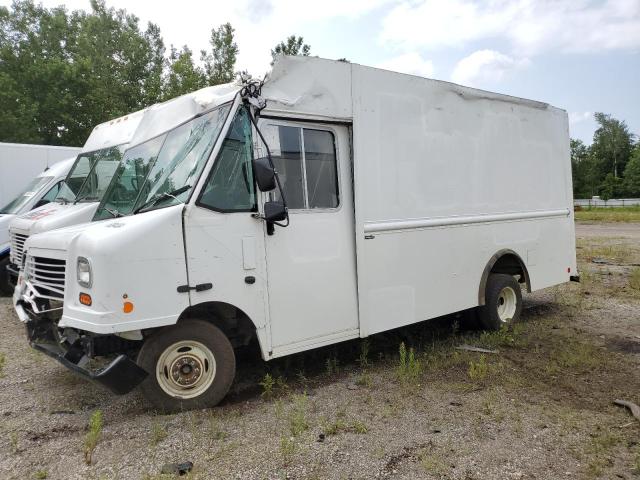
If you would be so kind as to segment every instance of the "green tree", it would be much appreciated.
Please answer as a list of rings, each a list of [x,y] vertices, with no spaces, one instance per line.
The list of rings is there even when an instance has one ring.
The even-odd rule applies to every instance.
[[[635,147],[626,166],[624,173],[624,180],[625,194],[631,197],[640,197],[640,141]]]
[[[291,35],[290,37],[276,45],[271,51],[272,59],[271,65],[273,65],[277,56],[280,55],[299,55],[306,56],[310,55],[311,48],[308,44],[304,44],[303,37],[296,37],[295,35]]]
[[[204,68],[207,80],[210,85],[215,85],[232,82],[235,76],[235,67],[238,51],[238,47],[234,39],[234,30],[230,23],[226,23],[213,30],[212,28],[210,42],[212,49],[210,53],[203,50],[201,53],[201,58],[204,64]]]
[[[625,122],[618,120],[607,114],[598,112],[593,115],[599,126],[595,132],[593,138],[593,142],[591,146],[591,151],[597,162],[600,173],[604,178],[609,172],[616,178],[620,177],[624,170],[630,156],[633,144],[633,136]]]
[[[150,24],[145,33],[141,31],[137,18],[123,10],[108,9],[103,0],[91,0],[91,12],[79,11],[68,12],[64,7],[46,9],[30,0],[15,0],[10,9],[0,9],[0,96],[3,114],[0,123],[0,141],[25,141],[58,145],[82,145],[95,124],[139,109],[159,100],[164,49],[158,27]]]
[[[186,45],[179,51],[172,45],[168,63],[168,74],[164,86],[163,97],[164,101],[193,91],[205,87],[207,82],[205,73],[201,67],[194,64],[192,52]]]
[[[623,180],[621,178],[615,177],[612,173],[608,173],[605,177],[600,188],[600,196],[604,201],[608,200],[612,198],[618,198],[623,196],[624,190]]]

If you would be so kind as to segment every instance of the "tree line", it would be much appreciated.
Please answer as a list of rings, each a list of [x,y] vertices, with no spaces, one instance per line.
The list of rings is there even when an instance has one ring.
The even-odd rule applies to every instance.
[[[571,139],[570,145],[573,181],[574,198],[590,198],[597,195],[604,199],[629,197],[640,198],[640,141],[636,135],[632,134],[625,122],[614,118],[610,115],[598,112],[593,115],[599,127],[594,132],[592,144],[588,146],[580,140]]]
[[[91,0],[91,11],[69,11],[63,7],[47,9],[31,0],[15,0],[10,8],[0,6],[0,141],[57,145],[83,145],[95,125],[200,88],[232,81],[236,75],[236,61],[239,50],[234,38],[235,30],[229,22],[212,28],[208,49],[200,51],[199,62],[187,45],[180,48],[171,45],[168,52],[158,26],[150,22],[143,30],[136,16],[120,9],[108,8],[103,0]],[[292,36],[272,48],[271,54],[309,55],[310,48],[301,37]]]
[[[159,27],[151,22],[143,30],[136,16],[126,11],[107,7],[104,0],[91,0],[91,11],[68,11],[63,7],[47,9],[31,0],[15,0],[10,8],[0,6],[0,141],[57,145],[82,145],[95,125],[200,88],[232,81],[237,74],[236,61],[239,52],[232,25],[227,23],[212,28],[208,48],[199,52],[199,60],[187,46],[177,48],[172,44],[167,52]],[[617,197],[640,197],[640,143],[624,122],[603,113],[595,113],[595,120],[599,123],[589,147],[579,140],[571,139],[571,157],[575,198],[588,198],[597,195],[605,199]],[[271,49],[271,54],[310,55],[310,48],[301,37],[292,35]]]

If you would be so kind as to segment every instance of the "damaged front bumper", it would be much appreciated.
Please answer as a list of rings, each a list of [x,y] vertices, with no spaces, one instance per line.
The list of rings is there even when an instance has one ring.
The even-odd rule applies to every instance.
[[[16,305],[16,310],[21,318],[25,317],[27,334],[31,347],[53,358],[70,370],[84,378],[99,383],[115,394],[126,394],[135,388],[147,377],[148,373],[140,367],[125,354],[120,354],[106,366],[95,370],[91,370],[82,366],[88,362],[87,356],[80,340],[76,340],[69,348],[63,348],[54,331],[56,327],[53,321],[34,312],[26,305],[19,300]]]

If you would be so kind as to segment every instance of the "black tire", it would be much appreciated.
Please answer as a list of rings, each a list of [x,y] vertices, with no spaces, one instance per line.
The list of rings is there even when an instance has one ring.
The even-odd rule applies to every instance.
[[[9,264],[9,256],[0,259],[0,295],[4,296],[8,296],[12,294],[14,290],[13,286],[9,283],[9,274],[6,268]]]
[[[234,350],[229,340],[221,330],[209,322],[201,320],[186,320],[173,326],[167,327],[155,333],[145,341],[137,357],[137,364],[150,374],[140,386],[144,397],[159,410],[166,413],[186,410],[208,408],[217,405],[227,394],[234,380],[236,366]],[[172,371],[183,382],[182,369],[177,362],[182,360],[174,360],[175,371],[157,365],[164,353],[171,351],[181,352],[185,347],[173,350],[169,348],[179,342],[197,342],[207,348],[215,361],[214,377],[211,385],[193,398],[183,398],[171,395],[159,383],[158,376],[164,374],[164,386],[173,385],[176,391],[180,388],[174,385],[178,380],[172,380],[169,375]],[[195,364],[202,367],[201,378],[206,378],[208,361],[206,360]],[[200,371],[191,366],[186,375]],[[187,358],[191,351],[187,350],[181,358]],[[182,394],[193,394],[185,389]],[[198,387],[196,382],[191,389]],[[188,367],[183,362],[182,367]]]
[[[518,321],[522,310],[522,297],[521,288],[519,284],[513,276],[505,274],[490,274],[487,280],[485,292],[485,305],[478,308],[478,316],[481,324],[485,329],[492,330],[500,330],[503,326],[512,324]],[[504,307],[505,303],[509,304],[512,300],[515,304],[515,308],[508,308]]]

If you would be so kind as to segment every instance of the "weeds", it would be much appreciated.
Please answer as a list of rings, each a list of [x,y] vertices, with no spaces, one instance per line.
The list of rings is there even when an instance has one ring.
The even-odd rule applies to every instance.
[[[48,474],[47,470],[39,470],[34,473],[34,478],[37,480],[44,480],[48,478]]]
[[[470,379],[475,381],[484,380],[487,376],[489,372],[489,367],[485,355],[480,355],[479,361],[475,362],[473,360],[469,362],[469,367],[467,372]]]
[[[612,465],[612,462],[609,455],[611,450],[620,443],[620,437],[609,432],[605,432],[593,436],[590,444],[587,448],[585,452],[589,456],[589,461],[587,465],[587,471],[588,475],[594,478],[602,476],[603,473],[606,468]]]
[[[366,373],[362,373],[355,381],[356,385],[363,387],[370,388],[372,387],[373,383],[372,379],[370,374]]]
[[[90,466],[92,462],[92,457],[100,438],[103,426],[103,416],[101,410],[97,410],[91,415],[88,426],[88,431],[85,437],[84,444],[84,456],[85,462]]]
[[[11,449],[11,452],[15,454],[19,452],[19,447],[18,436],[16,432],[11,432],[9,435],[9,441]]]
[[[368,427],[361,421],[356,419],[350,422],[345,419],[343,415],[338,414],[337,418],[333,422],[325,424],[323,428],[325,435],[330,436],[345,432],[350,432],[358,434],[366,434],[368,431]]]
[[[155,422],[152,426],[151,437],[151,442],[152,446],[156,446],[165,439],[168,435],[167,429],[159,424],[159,423]]]
[[[6,356],[4,353],[0,353],[0,378],[4,378],[4,368],[6,361]]]
[[[370,366],[370,363],[368,358],[369,354],[370,347],[370,343],[368,339],[364,339],[366,340],[361,341],[360,345],[361,349],[360,350],[360,354],[358,360],[357,360],[360,365],[360,367],[364,369]]]
[[[636,290],[640,291],[640,267],[635,267],[631,273],[629,279],[629,283],[630,287]],[[0,359],[0,365],[3,363]],[[0,368],[0,377],[1,375],[1,367]]]
[[[413,347],[407,350],[403,341],[399,348],[399,365],[397,371],[398,377],[401,383],[407,385],[411,384],[416,385],[422,372],[422,364],[416,357]]]
[[[282,437],[280,441],[280,453],[283,457],[284,461],[288,463],[291,459],[291,457],[295,454],[296,448],[295,441],[293,437]]]
[[[421,465],[425,471],[439,476],[445,475],[448,471],[447,467],[440,457],[434,454],[423,452],[418,457]]]
[[[334,355],[326,360],[325,365],[325,372],[327,376],[332,376],[333,374],[337,374],[339,371],[339,362],[338,358]]]
[[[285,379],[281,376],[274,378],[270,373],[266,373],[263,379],[258,385],[262,386],[263,391],[261,394],[262,397],[268,399],[272,398],[285,392],[288,388]]]
[[[307,419],[307,411],[308,398],[306,393],[299,395],[294,395],[293,400],[293,407],[290,413],[289,422],[291,434],[295,437],[308,429],[309,425]]]

